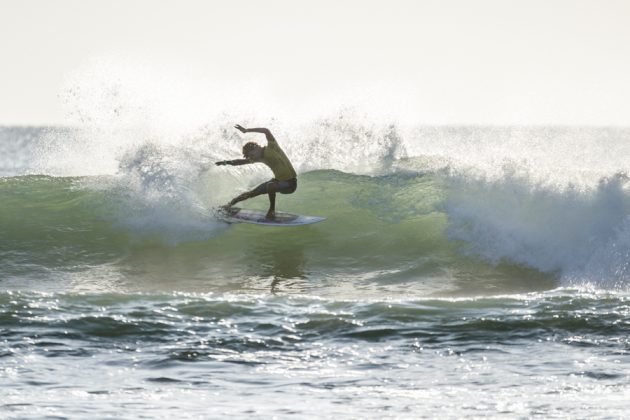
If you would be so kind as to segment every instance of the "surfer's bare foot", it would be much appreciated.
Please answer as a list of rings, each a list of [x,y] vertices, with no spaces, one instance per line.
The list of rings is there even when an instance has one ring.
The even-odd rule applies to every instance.
[[[224,204],[226,205],[219,206],[218,209],[222,212],[227,213],[231,210],[232,206],[231,204]]]
[[[266,215],[265,218],[268,220],[274,220],[275,218],[275,211],[271,210],[269,210]]]

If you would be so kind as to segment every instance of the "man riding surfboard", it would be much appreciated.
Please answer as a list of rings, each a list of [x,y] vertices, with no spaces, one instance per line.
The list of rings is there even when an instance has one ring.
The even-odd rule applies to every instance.
[[[280,147],[268,128],[245,128],[240,125],[234,127],[243,133],[260,133],[265,134],[267,141],[267,146],[263,147],[254,142],[249,142],[244,145],[242,151],[244,159],[238,159],[227,161],[221,161],[214,163],[217,165],[230,165],[234,166],[257,163],[263,163],[269,167],[274,174],[274,178],[258,186],[252,190],[239,195],[230,201],[227,205],[223,206],[224,209],[228,209],[241,201],[264,194],[268,194],[269,198],[270,206],[266,215],[266,219],[273,220],[275,216],[275,201],[276,193],[289,194],[293,193],[297,187],[297,175],[290,161],[284,152]]]

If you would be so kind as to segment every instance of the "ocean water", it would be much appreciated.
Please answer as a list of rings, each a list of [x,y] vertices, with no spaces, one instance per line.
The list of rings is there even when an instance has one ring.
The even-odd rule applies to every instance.
[[[275,119],[269,125],[300,173],[297,192],[277,199],[279,210],[327,217],[326,222],[298,228],[228,225],[215,218],[212,208],[271,176],[265,166],[215,167],[213,161],[237,157],[243,141],[261,139],[232,130],[233,123],[254,124],[258,119],[239,120],[223,115],[203,126],[175,130],[130,120],[115,125],[101,108],[105,121],[86,118],[73,127],[0,127],[0,418],[250,418],[254,417],[341,418],[623,418],[630,407],[630,179],[630,128],[425,126],[377,120],[347,109],[289,126]],[[265,209],[265,196],[243,203],[252,208]]]

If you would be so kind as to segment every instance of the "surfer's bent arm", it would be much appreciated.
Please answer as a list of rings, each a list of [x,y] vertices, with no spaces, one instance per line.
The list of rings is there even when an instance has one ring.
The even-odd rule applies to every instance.
[[[268,142],[277,142],[275,138],[272,134],[270,130],[266,128],[245,128],[238,124],[234,127],[236,128],[243,133],[247,133],[251,132],[256,133],[260,133],[265,134],[266,138]]]
[[[218,166],[226,165],[237,166],[238,166],[242,165],[255,163],[255,162],[249,159],[234,159],[236,160],[214,162]]]

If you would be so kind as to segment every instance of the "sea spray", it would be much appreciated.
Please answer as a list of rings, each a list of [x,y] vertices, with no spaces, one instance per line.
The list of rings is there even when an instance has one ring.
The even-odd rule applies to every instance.
[[[496,180],[457,176],[451,178],[449,197],[444,206],[449,218],[448,234],[451,238],[461,240],[467,244],[462,248],[469,254],[478,255],[489,261],[496,263],[505,260],[523,264],[547,272],[559,272],[566,284],[594,283],[607,288],[614,285],[628,287],[626,258],[629,254],[627,225],[630,216],[630,196],[628,178],[623,173],[602,179],[596,188],[586,190],[571,186],[561,189],[535,183],[527,173],[521,173],[508,168],[502,177]]]

